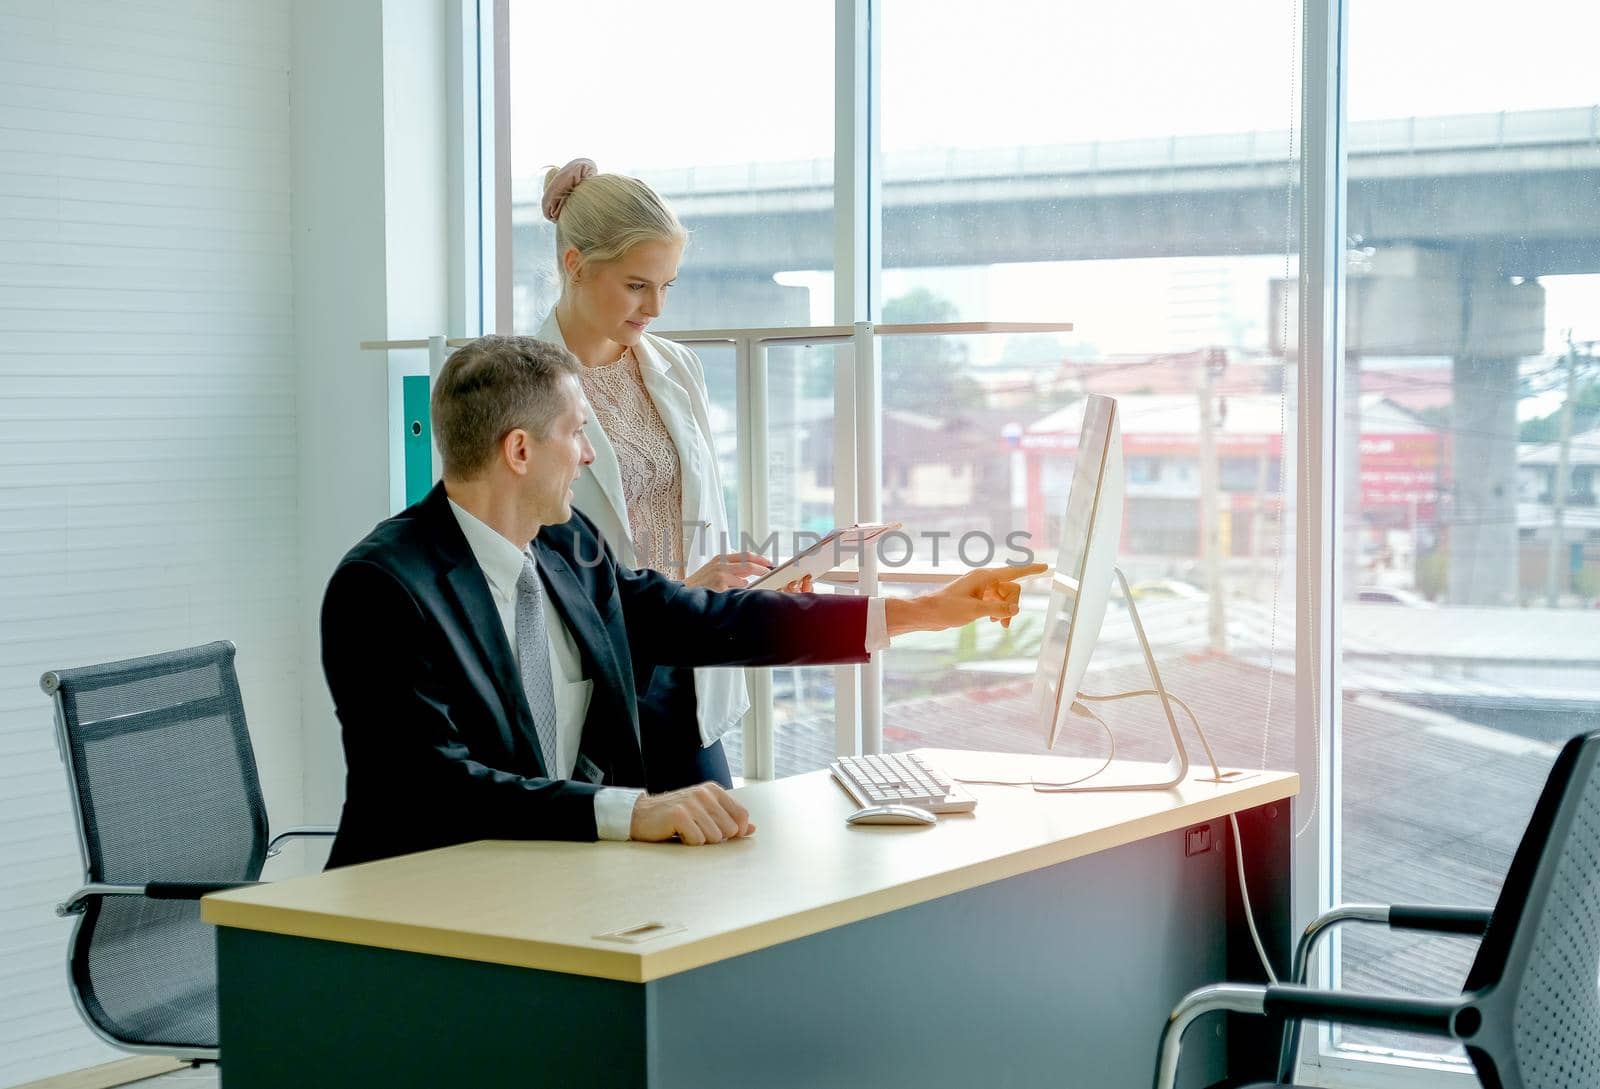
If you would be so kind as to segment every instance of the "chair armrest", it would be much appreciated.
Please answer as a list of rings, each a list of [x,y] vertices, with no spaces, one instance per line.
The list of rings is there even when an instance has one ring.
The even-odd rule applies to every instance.
[[[208,893],[259,884],[255,882],[152,882],[142,885],[116,885],[101,883],[88,884],[75,891],[69,899],[55,907],[55,914],[60,917],[83,913],[90,901],[98,897],[115,896],[131,896],[170,900],[197,900]]]
[[[1183,1035],[1193,1021],[1207,1013],[1224,1010],[1237,1012],[1259,1014],[1264,1012],[1267,987],[1259,985],[1217,985],[1194,990],[1184,997],[1174,1009],[1162,1034],[1153,1089],[1172,1089],[1175,1084]]]
[[[1391,929],[1407,929],[1474,937],[1483,937],[1492,917],[1491,909],[1466,907],[1442,907],[1407,905],[1393,905],[1390,909],[1388,922]]]
[[[1488,909],[1469,907],[1440,907],[1406,904],[1388,905],[1356,903],[1338,906],[1323,914],[1309,924],[1297,944],[1289,983],[1298,985],[1306,982],[1311,953],[1318,939],[1336,926],[1354,922],[1385,925],[1392,930],[1411,930],[1479,937],[1486,931],[1492,912]],[[1291,1081],[1299,1046],[1300,1029],[1298,1020],[1290,1020],[1285,1026],[1278,1071],[1279,1081]]]
[[[1382,924],[1394,930],[1415,930],[1480,937],[1487,929],[1492,913],[1489,909],[1470,907],[1442,907],[1419,905],[1346,904],[1333,908],[1310,923],[1299,940],[1294,959],[1291,982],[1304,984],[1311,951],[1322,934],[1336,926],[1351,922]]]
[[[272,838],[267,846],[266,857],[271,858],[278,856],[285,842],[291,839],[317,837],[333,837],[337,831],[337,826],[318,825],[314,826],[301,826],[285,830]]]
[[[94,883],[83,886],[73,893],[70,898],[56,906],[55,913],[59,918],[81,913],[92,899],[103,896],[146,896],[146,889],[145,885],[114,885]]]
[[[262,883],[254,881],[233,881],[231,882],[151,882],[146,885],[146,892],[150,899],[169,900],[197,900],[210,893],[255,886]]]
[[[1307,1019],[1466,1039],[1475,1034],[1481,1022],[1478,1012],[1464,999],[1435,1000],[1403,996],[1356,994],[1285,985],[1258,986],[1222,985],[1199,989],[1186,996],[1175,1009],[1162,1036],[1154,1089],[1171,1089],[1175,1085],[1182,1034],[1194,1020],[1205,1013],[1224,1010],[1285,1018],[1295,1023]]]
[[[1427,999],[1408,996],[1363,994],[1313,989],[1290,985],[1267,986],[1263,1006],[1265,1015],[1293,1020],[1315,1020],[1400,1031],[1460,1038],[1456,1019],[1470,1004],[1459,997],[1451,999]]]

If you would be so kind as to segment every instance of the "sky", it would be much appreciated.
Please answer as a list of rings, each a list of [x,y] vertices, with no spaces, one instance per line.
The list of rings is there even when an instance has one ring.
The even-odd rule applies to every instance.
[[[886,155],[934,148],[1003,147],[1286,128],[1298,123],[1299,50],[1295,0],[1149,0],[1123,5],[1018,0],[882,0],[882,139]],[[645,173],[665,168],[830,158],[834,150],[833,0],[697,0],[687,3],[599,0],[567,5],[511,0],[513,175],[527,178],[580,155],[607,169]],[[1593,44],[1600,41],[1600,4],[1592,0],[1350,0],[1350,120],[1600,105]],[[1214,275],[1217,295],[1239,309],[1222,320],[1265,342],[1263,284],[1282,273],[1282,257],[1192,262],[1105,262],[886,272],[885,297],[921,282],[955,300],[963,317],[1031,320],[1092,317],[1093,344],[1107,352],[1172,350],[1195,332],[1147,320],[1180,281]],[[1546,328],[1553,348],[1571,327],[1580,338],[1600,338],[1600,277],[1549,278]],[[831,310],[827,274],[796,273],[813,281],[816,315]]]
[[[1288,127],[1296,109],[1291,89],[1299,59],[1293,0],[1150,0],[1124,5],[988,0],[975,20],[970,0],[882,0],[882,128],[885,151],[952,146],[1010,146]],[[833,150],[833,3],[829,0],[698,0],[685,3],[597,0],[567,5],[511,0],[513,169],[519,177],[581,154],[610,170],[827,157]],[[1593,43],[1600,41],[1600,5],[1590,0],[1351,0],[1349,114],[1352,120],[1600,104]]]

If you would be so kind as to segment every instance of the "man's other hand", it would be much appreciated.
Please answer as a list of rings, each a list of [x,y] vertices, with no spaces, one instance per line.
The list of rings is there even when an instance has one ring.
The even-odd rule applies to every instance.
[[[755,827],[744,807],[716,782],[705,783],[661,794],[640,796],[635,803],[630,828],[630,838],[636,841],[659,842],[677,837],[683,844],[700,845],[753,835]]]
[[[890,599],[886,601],[886,622],[891,636],[917,630],[937,631],[961,626],[986,616],[1007,626],[1018,612],[1021,592],[1018,580],[1042,573],[1049,568],[1045,563],[976,569],[935,591],[906,600]]]

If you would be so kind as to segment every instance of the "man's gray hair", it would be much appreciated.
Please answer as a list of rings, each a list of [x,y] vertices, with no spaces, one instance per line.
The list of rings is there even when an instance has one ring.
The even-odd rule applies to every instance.
[[[487,335],[455,350],[443,367],[431,396],[432,427],[446,474],[457,479],[473,477],[491,461],[501,440],[513,429],[522,428],[541,441],[548,438],[553,421],[567,405],[558,392],[562,379],[580,373],[581,365],[567,349],[526,336]]]

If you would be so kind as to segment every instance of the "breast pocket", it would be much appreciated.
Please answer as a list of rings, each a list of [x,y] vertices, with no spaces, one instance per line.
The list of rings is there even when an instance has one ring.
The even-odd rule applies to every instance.
[[[560,721],[574,721],[580,724],[585,720],[592,695],[593,681],[587,679],[555,685],[555,700]]]
[[[581,745],[582,732],[593,690],[593,681],[585,679],[580,681],[554,684],[554,699],[559,723],[577,723],[576,731],[561,731],[559,760],[562,768],[572,767],[578,756],[577,752],[565,752],[570,735],[573,747]]]

